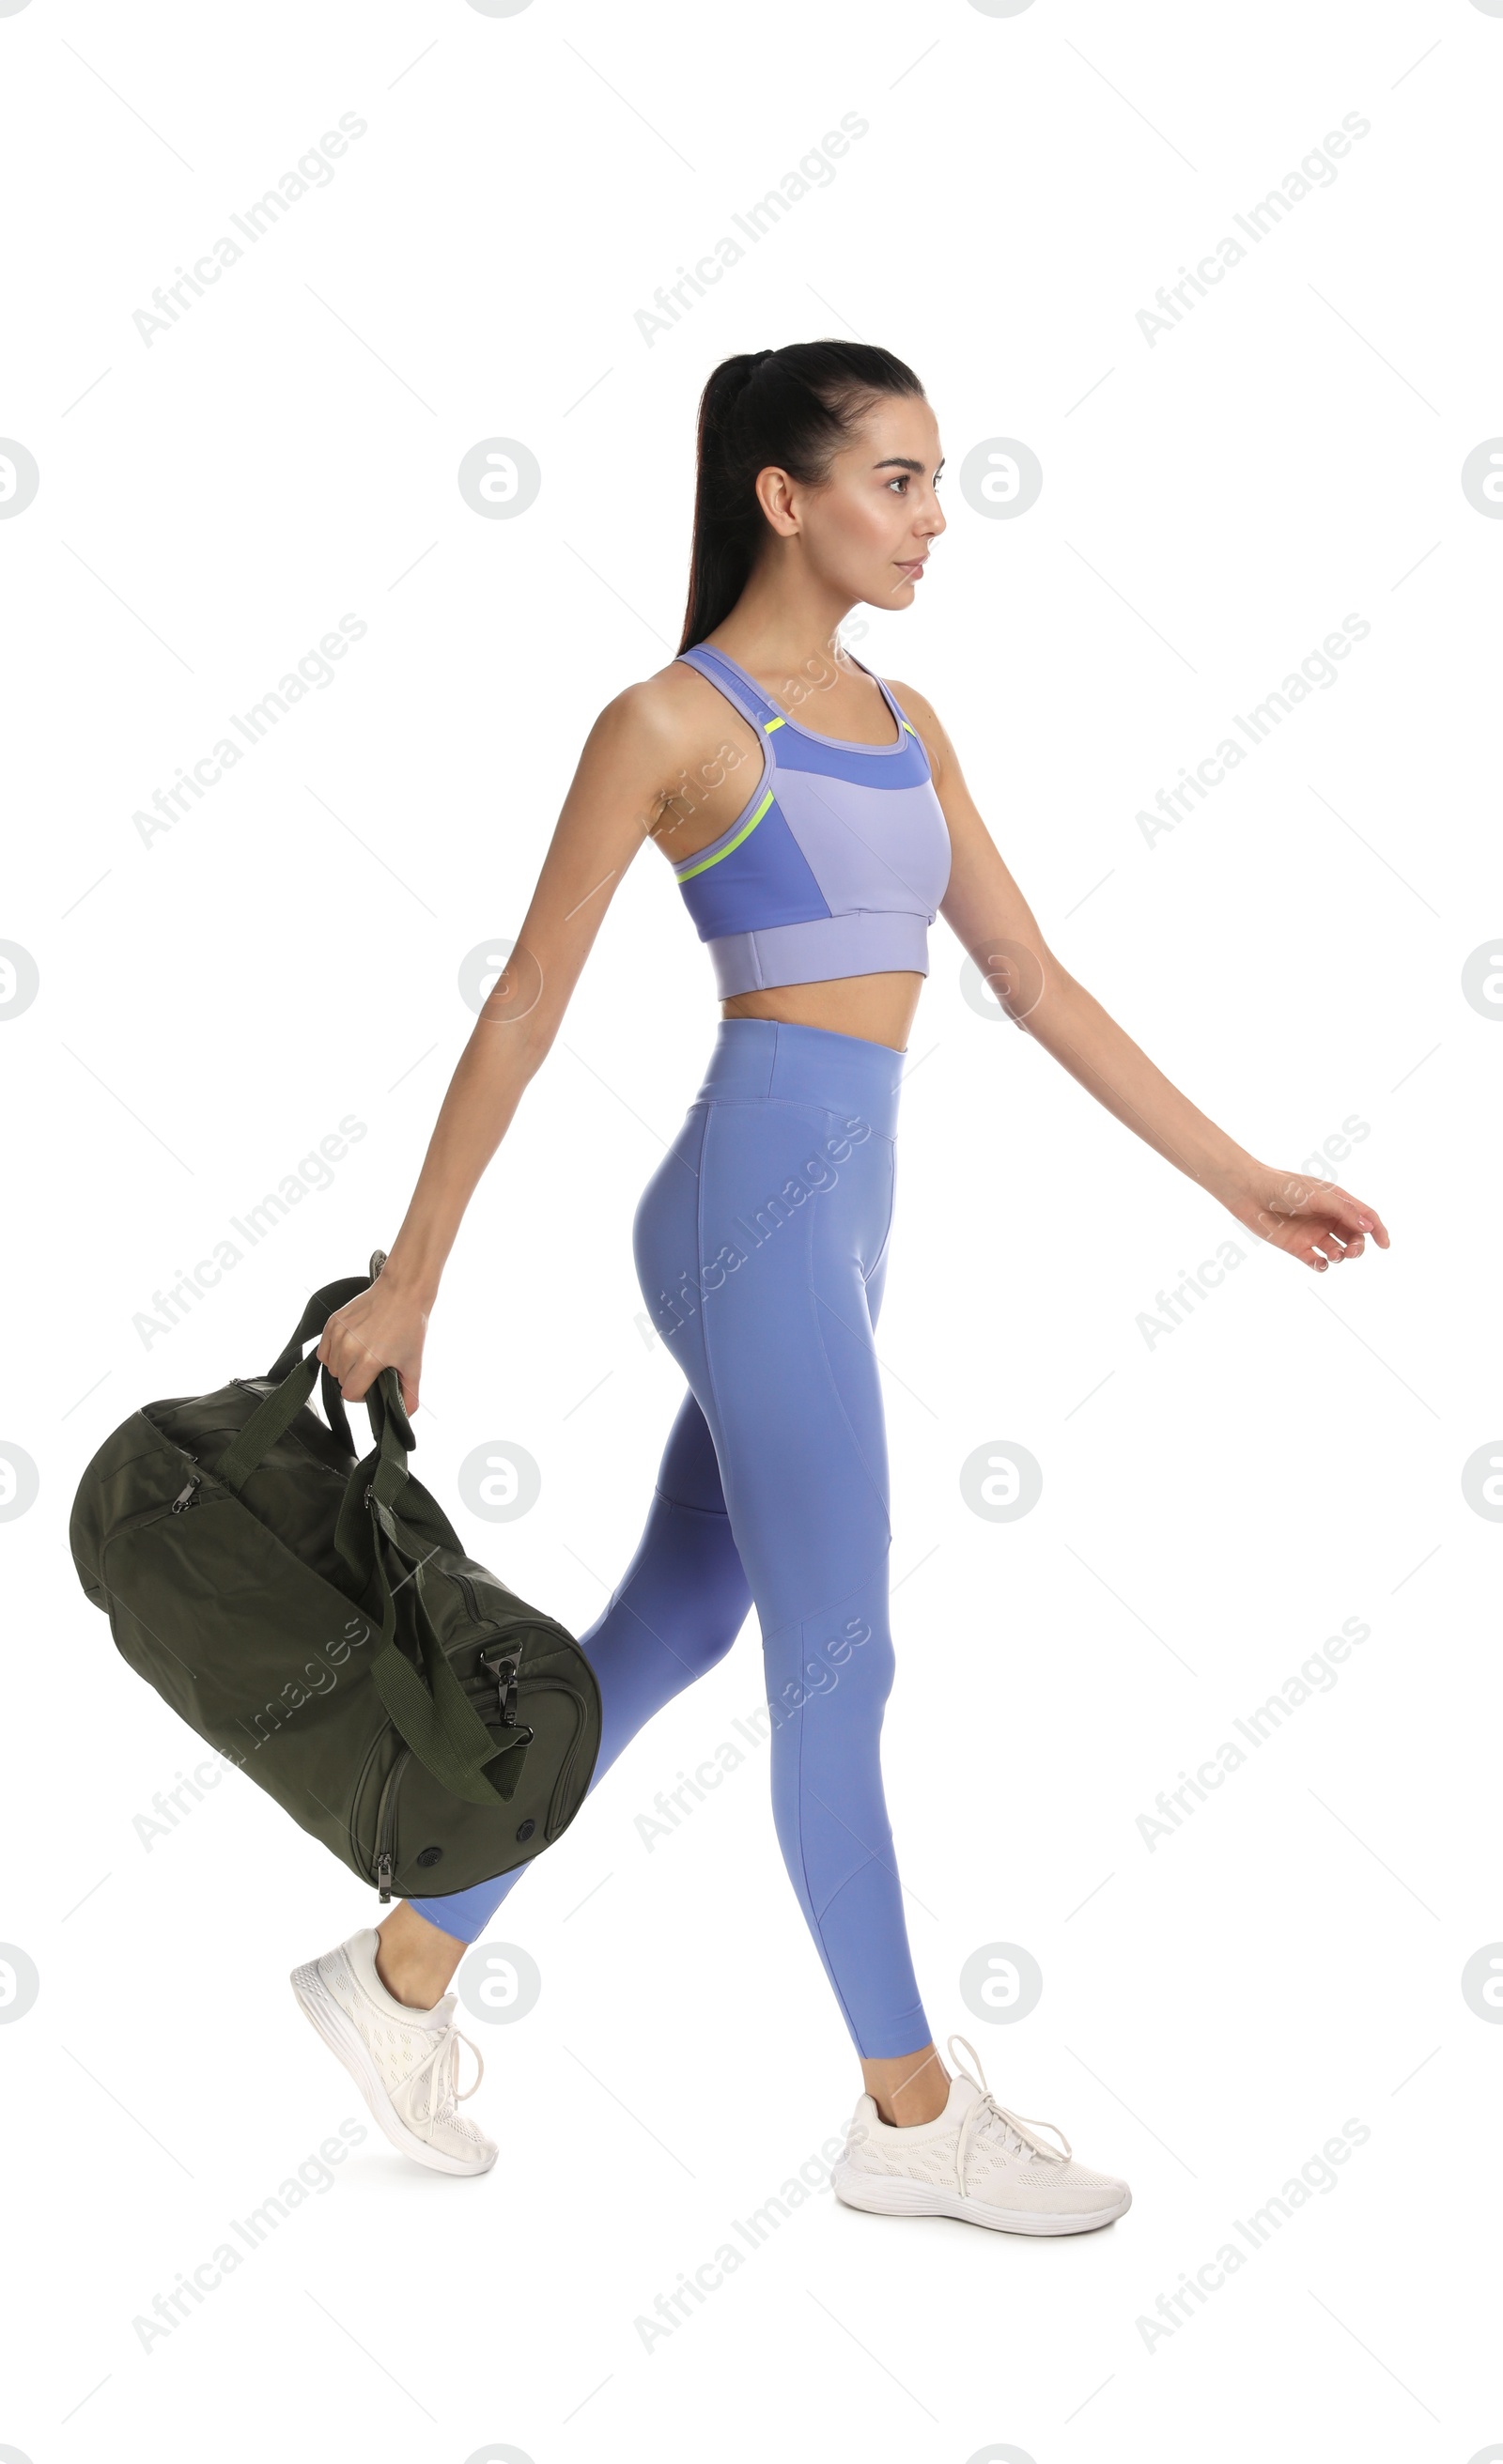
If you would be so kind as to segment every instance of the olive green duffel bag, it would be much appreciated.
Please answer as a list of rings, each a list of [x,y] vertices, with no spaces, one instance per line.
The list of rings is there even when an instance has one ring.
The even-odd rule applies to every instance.
[[[394,1369],[385,1369],[365,1397],[375,1444],[358,1463],[337,1383],[322,1371],[327,1428],[308,1405],[320,1365],[301,1349],[372,1277],[335,1281],[312,1296],[297,1332],[264,1377],[237,1379],[210,1396],[149,1402],[117,1429],[85,1469],[69,1526],[73,1555],[85,1594],[107,1614],[121,1654],[189,1725],[387,1900],[456,1892],[526,1862],[562,1835],[586,1796],[599,1749],[602,1713],[595,1674],[574,1637],[468,1555],[440,1507],[407,1467],[414,1439]]]

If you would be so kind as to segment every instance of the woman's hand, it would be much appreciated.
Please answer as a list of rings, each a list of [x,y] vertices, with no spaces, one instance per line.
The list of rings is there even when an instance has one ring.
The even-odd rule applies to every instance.
[[[423,1352],[431,1296],[393,1276],[389,1264],[383,1266],[374,1284],[328,1318],[317,1349],[317,1357],[331,1369],[346,1402],[361,1400],[386,1366],[397,1368],[403,1402],[409,1417],[417,1410]]]
[[[1390,1246],[1388,1232],[1374,1209],[1335,1183],[1255,1164],[1224,1200],[1234,1217],[1251,1232],[1321,1273],[1332,1264],[1361,1256],[1369,1233],[1381,1249]]]

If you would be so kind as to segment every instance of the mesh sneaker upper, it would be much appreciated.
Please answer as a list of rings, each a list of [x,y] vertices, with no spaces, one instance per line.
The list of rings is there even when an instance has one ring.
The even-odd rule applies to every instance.
[[[409,2020],[382,2009],[365,1990],[344,1945],[317,1962],[324,1986],[358,2031],[378,2070],[387,2096],[404,2122],[421,2137],[450,2151],[493,2152],[493,2144],[475,2123],[458,2111],[457,2082],[459,2034],[453,2023],[455,1996],[447,1993],[430,2013],[414,2012]]]
[[[901,2129],[883,2124],[871,2096],[861,2098],[850,2130],[845,2162],[853,2171],[918,2182],[1000,2210],[1046,2214],[1088,2213],[1110,2204],[1126,2189],[1122,2182],[1074,2162],[1067,2142],[1059,2154],[1033,2136],[1036,2128],[1002,2106],[963,2067],[952,2080],[945,2111],[928,2124]]]

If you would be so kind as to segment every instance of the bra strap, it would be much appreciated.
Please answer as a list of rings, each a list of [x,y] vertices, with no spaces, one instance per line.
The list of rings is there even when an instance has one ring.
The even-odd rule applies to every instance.
[[[688,664],[714,685],[760,735],[769,737],[772,725],[784,716],[744,671],[708,645],[698,644],[678,654],[678,663]]]
[[[904,732],[917,737],[917,731],[912,726],[884,679],[867,667],[853,652],[848,649],[847,654],[854,664],[876,682],[887,705],[898,725],[900,741]]]

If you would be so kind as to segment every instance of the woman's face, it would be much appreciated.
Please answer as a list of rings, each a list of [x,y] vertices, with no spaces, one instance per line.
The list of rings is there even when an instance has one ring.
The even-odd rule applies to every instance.
[[[773,467],[759,473],[758,494],[771,527],[780,537],[800,539],[809,578],[850,605],[860,601],[887,610],[911,605],[933,540],[947,527],[935,487],[942,460],[935,416],[926,400],[917,396],[882,396],[868,412],[851,442],[835,456],[825,484],[807,488]]]

